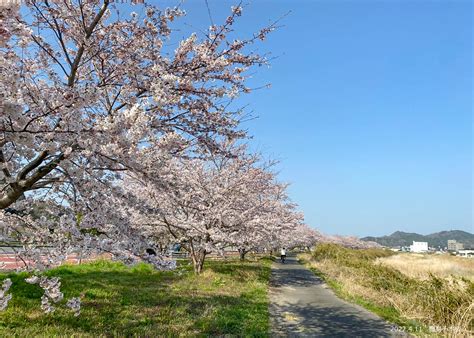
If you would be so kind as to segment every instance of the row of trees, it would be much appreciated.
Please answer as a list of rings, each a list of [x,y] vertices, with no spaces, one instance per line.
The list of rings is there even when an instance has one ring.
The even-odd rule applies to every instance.
[[[194,33],[183,39],[175,39],[173,23],[186,13],[179,7],[163,9],[147,4],[137,5],[139,13],[121,13],[119,5],[109,0],[26,0],[21,8],[12,1],[2,5],[0,15],[0,224],[2,245],[17,243],[23,248],[18,254],[27,269],[40,270],[59,263],[72,253],[84,255],[108,252],[115,258],[128,262],[145,259],[160,268],[173,268],[173,262],[159,255],[150,255],[147,249],[179,243],[190,253],[196,274],[201,272],[206,255],[212,251],[218,252],[229,246],[237,247],[243,259],[251,249],[308,246],[324,237],[306,225],[295,204],[289,201],[286,191],[287,186],[276,179],[273,162],[251,153],[245,146],[246,133],[241,129],[242,109],[233,109],[237,96],[252,91],[246,85],[250,69],[268,64],[267,58],[255,52],[253,46],[276,28],[276,24],[269,25],[247,38],[238,37],[234,27],[242,12],[242,6],[233,7],[222,25],[213,25],[199,35]],[[32,278],[32,283],[38,283],[45,289],[44,308],[51,312],[50,302],[62,300],[58,280]],[[7,283],[0,299],[2,309],[9,301],[4,297],[9,287]],[[79,299],[70,300],[70,307],[77,311]]]
[[[170,261],[146,255],[146,249],[164,242],[178,242],[191,253],[197,274],[201,271],[206,254],[230,245],[238,247],[242,254],[262,245],[291,245],[291,241],[305,241],[297,236],[311,232],[303,223],[303,217],[288,199],[285,185],[277,181],[272,170],[274,163],[267,163],[243,146],[246,135],[240,128],[241,110],[231,108],[236,97],[251,90],[245,85],[249,68],[267,64],[267,59],[253,51],[252,46],[272,31],[276,25],[266,26],[247,39],[237,39],[233,26],[242,13],[242,6],[233,7],[223,25],[213,25],[201,35],[193,34],[176,42],[171,24],[186,13],[180,8],[161,9],[149,4],[139,6],[140,13],[120,13],[120,5],[106,0],[25,1],[21,11],[12,1],[0,13],[0,187],[0,222],[4,244],[18,242],[24,247],[18,255],[36,269],[46,268],[64,259],[73,252],[84,254],[106,252],[125,261],[148,259],[163,268],[173,267]],[[174,51],[167,46],[177,42]]]

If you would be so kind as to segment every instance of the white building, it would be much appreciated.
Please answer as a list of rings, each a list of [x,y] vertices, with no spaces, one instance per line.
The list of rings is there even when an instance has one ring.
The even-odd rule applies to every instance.
[[[474,258],[474,250],[469,250],[465,249],[463,250],[459,250],[458,252],[458,256],[472,258]]]
[[[410,251],[413,252],[419,253],[420,252],[427,252],[428,250],[428,242],[419,242],[413,241],[413,243],[410,247]]]

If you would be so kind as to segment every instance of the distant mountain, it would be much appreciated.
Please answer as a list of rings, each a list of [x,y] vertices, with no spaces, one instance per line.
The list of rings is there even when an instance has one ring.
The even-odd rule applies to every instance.
[[[372,237],[372,236],[361,238],[361,240],[368,241],[373,241],[385,246],[391,247],[398,246],[409,246],[414,241],[428,242],[429,247],[447,247],[447,240],[455,240],[464,244],[464,247],[474,248],[474,234],[459,230],[451,230],[449,231],[443,231],[427,235],[422,235],[415,233],[410,233],[399,231],[397,231],[388,236],[376,237]]]

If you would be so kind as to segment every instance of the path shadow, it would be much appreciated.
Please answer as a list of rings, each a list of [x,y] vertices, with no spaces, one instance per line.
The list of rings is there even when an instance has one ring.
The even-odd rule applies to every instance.
[[[322,279],[318,277],[311,271],[300,264],[294,256],[290,256],[284,264],[278,261],[272,265],[270,304],[269,308],[271,317],[272,336],[283,337],[380,337],[407,336],[407,334],[396,330],[396,328],[375,315],[356,305],[348,303],[338,298],[327,287]]]
[[[270,313],[272,314],[273,334],[277,336],[304,337],[380,337],[403,336],[405,335],[391,330],[391,326],[378,319],[374,319],[362,318],[355,313],[348,312],[341,308],[330,307],[332,308],[308,306],[307,304],[296,303],[285,306],[281,306],[270,305]]]
[[[285,264],[278,261],[273,265],[272,269],[272,273],[270,281],[270,286],[275,288],[283,286],[300,286],[304,287],[307,286],[320,285],[324,283],[320,278],[314,275],[314,273],[307,269],[302,269],[301,265],[294,256],[287,257]]]

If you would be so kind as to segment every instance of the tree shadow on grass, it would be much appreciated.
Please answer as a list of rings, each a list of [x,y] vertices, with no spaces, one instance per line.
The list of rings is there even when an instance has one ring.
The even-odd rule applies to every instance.
[[[258,262],[240,261],[229,261],[219,262],[219,264],[215,264],[211,261],[205,268],[217,273],[228,275],[237,281],[242,282],[246,280],[251,276],[257,276],[256,280],[260,282],[267,282],[269,278],[271,271],[271,267],[264,265],[256,263]]]

